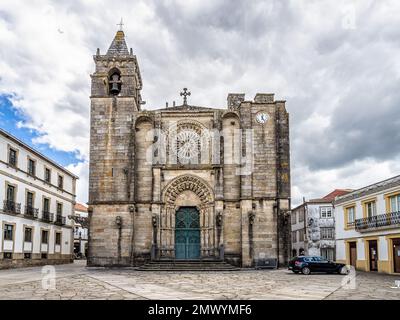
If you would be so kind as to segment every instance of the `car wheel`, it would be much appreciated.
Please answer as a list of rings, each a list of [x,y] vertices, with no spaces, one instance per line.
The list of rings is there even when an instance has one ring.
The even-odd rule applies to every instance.
[[[301,274],[308,275],[312,272],[311,271],[309,267],[305,267],[303,268],[302,268],[301,272],[303,273]]]
[[[341,267],[339,270],[339,274],[346,275],[348,275],[350,272],[350,270],[345,266]]]

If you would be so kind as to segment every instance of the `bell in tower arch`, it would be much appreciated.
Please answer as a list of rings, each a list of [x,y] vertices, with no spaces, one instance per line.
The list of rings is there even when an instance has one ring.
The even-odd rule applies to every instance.
[[[120,74],[117,72],[116,72],[112,74],[109,79],[109,91],[111,95],[117,95],[120,93],[121,89],[121,85]]]

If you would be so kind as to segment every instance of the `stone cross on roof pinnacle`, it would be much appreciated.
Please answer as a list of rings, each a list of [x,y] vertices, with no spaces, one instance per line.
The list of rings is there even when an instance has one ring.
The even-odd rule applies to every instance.
[[[124,25],[123,20],[122,16],[119,24],[116,25],[119,26],[119,31],[123,31],[123,27],[122,26]]]
[[[183,100],[183,105],[187,105],[187,96],[190,96],[191,94],[190,90],[189,92],[187,88],[183,88],[183,92],[179,93],[181,94],[179,95],[184,97]]]

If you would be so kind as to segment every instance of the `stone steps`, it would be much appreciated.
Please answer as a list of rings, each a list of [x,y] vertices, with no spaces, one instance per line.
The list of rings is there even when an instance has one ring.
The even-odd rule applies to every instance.
[[[202,261],[196,260],[170,260],[168,261],[153,261],[146,264],[138,268],[139,271],[237,271],[241,269],[223,261],[209,260],[211,261],[206,260]]]

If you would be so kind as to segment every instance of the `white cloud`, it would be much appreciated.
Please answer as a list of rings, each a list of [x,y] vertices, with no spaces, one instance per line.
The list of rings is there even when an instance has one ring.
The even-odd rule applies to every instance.
[[[90,75],[94,70],[92,56],[98,47],[105,53],[115,33],[120,17],[124,18],[124,28],[128,44],[138,57],[144,83],[143,96],[148,109],[163,107],[166,101],[180,100],[179,92],[183,86],[188,87],[192,92],[189,102],[198,105],[221,107],[226,105],[226,95],[230,92],[245,92],[249,100],[258,92],[275,92],[277,99],[286,99],[291,118],[293,199],[318,197],[336,187],[352,187],[359,186],[400,173],[392,159],[399,155],[400,136],[392,128],[400,123],[398,108],[400,97],[397,93],[400,83],[400,19],[400,5],[394,0],[385,2],[369,0],[345,1],[237,1],[234,6],[231,1],[112,1],[59,1],[41,0],[17,1],[3,0],[0,4],[0,93],[16,93],[13,104],[30,119],[23,125],[37,130],[43,135],[35,140],[62,151],[76,151],[84,162],[70,169],[80,175],[78,200],[87,202],[87,165],[89,145],[89,115]]]
[[[400,157],[395,159],[381,162],[369,158],[359,161],[354,161],[348,165],[338,169],[316,170],[312,171],[306,166],[296,166],[292,172],[293,179],[292,198],[292,204],[297,205],[301,203],[304,196],[307,200],[324,196],[334,189],[357,189],[394,176],[400,172]]]
[[[77,182],[77,188],[76,192],[77,196],[77,201],[85,204],[88,200],[88,182],[89,174],[88,176],[89,166],[88,161],[84,161],[76,164],[71,164],[66,167],[66,169],[70,171],[79,177],[79,179]]]

